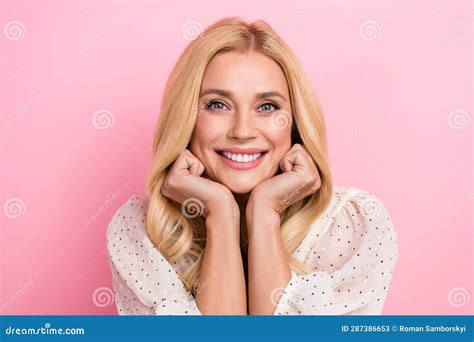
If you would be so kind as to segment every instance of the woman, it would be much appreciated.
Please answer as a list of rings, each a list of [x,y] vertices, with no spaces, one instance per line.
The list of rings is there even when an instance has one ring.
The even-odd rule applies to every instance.
[[[161,112],[154,138],[152,163],[148,180],[148,198],[133,196],[114,214],[107,233],[107,244],[118,314],[194,315],[205,314],[257,315],[381,314],[398,253],[396,235],[388,212],[380,200],[366,191],[350,187],[333,186],[328,163],[327,143],[323,112],[296,57],[279,36],[263,20],[248,24],[237,18],[226,18],[209,27],[185,49],[170,76],[164,93]]]

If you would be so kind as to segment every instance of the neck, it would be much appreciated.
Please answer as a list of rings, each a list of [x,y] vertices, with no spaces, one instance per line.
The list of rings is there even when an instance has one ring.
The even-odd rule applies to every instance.
[[[234,197],[236,201],[239,206],[240,212],[240,216],[243,217],[241,216],[245,217],[246,206],[249,198],[250,193],[233,193]]]
[[[246,216],[246,208],[250,193],[233,193],[235,199],[238,205],[239,205],[240,215],[241,242],[240,242],[243,254],[246,255],[247,251],[246,245],[247,243],[248,242],[244,241],[248,239],[247,235]]]

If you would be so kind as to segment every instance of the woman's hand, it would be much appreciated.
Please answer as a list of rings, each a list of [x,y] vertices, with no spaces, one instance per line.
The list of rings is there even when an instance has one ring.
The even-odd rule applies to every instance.
[[[204,176],[201,176],[205,170],[204,166],[198,158],[193,155],[191,151],[185,149],[177,158],[169,170],[161,189],[161,193],[168,198],[183,205],[183,214],[189,213],[189,217],[195,217],[202,214],[206,219],[215,213],[235,213],[235,210],[240,211],[231,191],[225,186],[219,183],[215,182]]]
[[[204,284],[196,294],[196,304],[201,314],[223,315],[227,314],[238,315],[247,314],[245,279],[239,242],[240,228],[239,208],[230,190],[222,184],[212,181],[203,174],[205,169],[201,161],[186,148],[174,162],[169,170],[161,189],[162,194],[174,201],[182,204],[183,215],[192,218],[200,214],[205,217],[207,231],[205,251],[202,256],[202,263],[199,275],[199,284]]]
[[[277,304],[274,298],[275,291],[286,287],[291,278],[291,269],[281,237],[280,215],[287,207],[313,193],[321,186],[320,176],[316,165],[312,158],[305,148],[301,144],[296,144],[280,159],[280,167],[282,173],[266,180],[257,185],[250,194],[246,209],[246,217],[249,241],[248,252],[249,286],[249,311],[250,315],[262,314],[266,315],[273,314]]]
[[[290,150],[284,155],[280,161],[280,168],[283,173],[275,176],[264,181],[257,185],[251,193],[247,207],[247,217],[258,210],[259,212],[263,210],[267,214],[267,210],[274,214],[280,215],[287,207],[313,193],[319,189],[321,185],[321,179],[316,164],[304,146],[295,143]]]

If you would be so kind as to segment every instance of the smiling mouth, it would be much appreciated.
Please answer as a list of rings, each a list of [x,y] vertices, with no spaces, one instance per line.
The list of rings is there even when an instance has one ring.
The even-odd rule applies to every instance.
[[[220,157],[224,164],[229,167],[238,170],[247,170],[252,169],[256,167],[261,163],[268,151],[251,149],[246,150],[250,153],[233,153],[236,152],[241,152],[234,149],[233,151],[225,150],[214,150]]]
[[[247,163],[252,162],[262,157],[266,152],[262,152],[251,154],[247,154],[233,153],[225,151],[217,151],[219,154],[228,159],[238,163]]]

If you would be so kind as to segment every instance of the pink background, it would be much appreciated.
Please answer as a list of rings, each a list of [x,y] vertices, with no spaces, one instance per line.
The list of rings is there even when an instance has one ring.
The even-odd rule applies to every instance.
[[[105,247],[105,229],[115,210],[132,195],[143,195],[153,130],[158,117],[162,91],[170,70],[189,40],[193,27],[205,27],[226,16],[239,16],[250,21],[262,18],[269,22],[301,59],[325,111],[329,136],[330,155],[335,184],[358,187],[376,194],[389,209],[399,238],[399,258],[383,314],[472,314],[473,293],[472,166],[472,9],[469,1],[419,2],[397,1],[372,3],[351,1],[313,1],[245,2],[191,1],[178,3],[142,1],[3,1],[1,21],[2,33],[1,144],[1,283],[0,314],[116,314],[110,295],[111,282]],[[114,194],[112,206],[98,214],[93,214]]]

